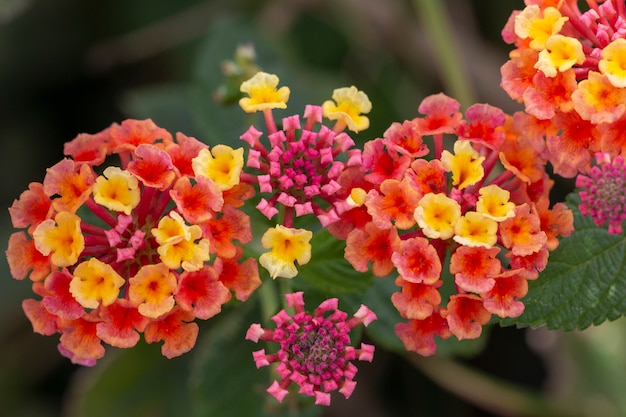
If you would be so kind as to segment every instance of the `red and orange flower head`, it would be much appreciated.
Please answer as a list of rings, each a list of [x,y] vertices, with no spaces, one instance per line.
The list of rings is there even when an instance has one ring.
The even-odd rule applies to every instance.
[[[195,139],[178,134],[174,140],[172,135],[149,120],[127,120],[95,135],[81,134],[64,146],[67,157],[49,169],[42,183],[32,183],[13,204],[9,210],[14,227],[26,229],[12,234],[6,253],[12,275],[17,279],[31,278],[34,290],[42,299],[28,299],[22,305],[35,331],[44,334],[61,333],[60,352],[75,363],[93,365],[105,352],[102,342],[124,348],[135,346],[142,332],[149,343],[163,341],[162,352],[167,358],[181,355],[193,347],[199,330],[193,319],[207,319],[218,313],[234,291],[238,299],[244,300],[261,284],[255,259],[239,262],[244,253],[236,248],[252,240],[249,217],[239,209],[249,195],[248,186],[239,182],[243,161],[243,150],[220,145],[211,148]],[[116,156],[122,165],[110,165],[108,156]]]
[[[245,338],[256,343],[260,340],[280,345],[276,353],[266,353],[265,349],[254,352],[253,357],[258,368],[275,363],[279,379],[274,381],[267,391],[281,403],[288,394],[287,388],[293,383],[299,385],[299,393],[315,398],[315,403],[321,405],[330,405],[332,391],[338,391],[346,398],[350,397],[356,386],[354,378],[358,370],[352,361],[359,360],[371,362],[373,360],[374,346],[362,343],[358,349],[350,345],[350,332],[361,324],[367,326],[378,317],[364,305],[349,319],[348,314],[338,309],[338,300],[334,298],[324,301],[311,313],[305,312],[303,293],[298,292],[285,295],[287,303],[295,312],[291,315],[284,309],[272,317],[276,327],[274,330],[263,329],[260,324],[252,324]]]
[[[389,137],[366,142],[362,177],[369,185],[360,184],[354,188],[355,200],[365,207],[371,219],[347,234],[345,257],[357,271],[369,271],[381,278],[393,274],[400,291],[392,295],[392,302],[406,322],[396,324],[395,331],[407,349],[423,355],[433,355],[436,350],[435,336],[447,338],[453,335],[459,340],[477,338],[494,314],[500,317],[518,317],[525,307],[520,299],[526,295],[528,279],[536,279],[539,271],[545,267],[548,252],[558,245],[557,236],[571,234],[574,216],[562,206],[548,208],[544,199],[552,184],[545,173],[544,149],[519,133],[515,128],[514,119],[495,107],[484,104],[471,105],[463,115],[456,116],[458,109],[453,99],[438,95],[426,98],[419,109],[427,114],[395,126],[385,134]],[[448,298],[439,293],[447,275],[454,281],[446,287],[456,289]],[[431,139],[434,149],[434,159],[421,159],[429,151],[422,149]],[[445,145],[447,138],[454,141]]]
[[[626,73],[626,11],[623,0],[610,0],[599,2],[587,0],[588,10],[580,10],[578,1],[530,2],[522,11],[514,11],[502,33],[506,42],[514,44],[515,48],[510,54],[510,59],[501,69],[503,89],[514,99],[524,103],[527,112],[539,120],[553,120],[557,118],[568,123],[553,134],[547,132],[543,135],[548,145],[550,162],[554,165],[556,174],[571,178],[589,169],[592,155],[598,152],[608,152],[612,157],[626,152],[626,136],[622,129],[626,115],[625,99]],[[589,129],[579,129],[579,120],[589,123],[595,128],[591,136]],[[575,162],[563,163],[576,154]],[[560,114],[569,114],[564,119]]]

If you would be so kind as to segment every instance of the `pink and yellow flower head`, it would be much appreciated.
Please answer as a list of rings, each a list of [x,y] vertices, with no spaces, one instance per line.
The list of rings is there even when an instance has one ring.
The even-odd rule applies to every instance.
[[[378,317],[367,307],[362,305],[350,319],[345,312],[338,309],[338,299],[334,298],[323,301],[311,314],[305,311],[303,292],[297,292],[285,295],[287,303],[296,313],[290,315],[284,308],[271,318],[276,328],[272,330],[262,328],[260,324],[252,324],[246,333],[246,339],[256,343],[260,340],[280,345],[277,353],[266,353],[265,348],[252,353],[257,369],[277,362],[278,379],[273,382],[266,391],[281,403],[289,393],[288,389],[291,384],[299,385],[299,393],[315,398],[315,404],[329,406],[331,401],[331,392],[338,391],[347,399],[351,396],[356,386],[354,378],[358,370],[352,361],[358,360],[372,362],[375,346],[363,343],[357,348],[351,346],[350,332],[361,324],[367,326]]]
[[[43,299],[24,302],[24,309],[35,330],[44,334],[61,333],[59,351],[76,363],[92,365],[105,353],[101,342],[120,347],[133,347],[142,332],[149,343],[163,341],[162,352],[167,358],[181,355],[193,347],[199,330],[192,320],[206,319],[218,313],[234,291],[238,299],[245,300],[261,283],[255,258],[242,261],[243,251],[239,246],[252,240],[249,217],[239,209],[252,194],[239,180],[243,163],[243,151],[217,145],[211,149],[195,139],[178,134],[175,141],[171,134],[148,120],[128,120],[119,125],[115,124],[96,135],[80,135],[64,147],[69,156],[48,170],[43,184],[33,183],[9,209],[14,227],[27,229],[11,235],[6,255],[15,279],[32,278],[34,291]],[[197,291],[190,290],[195,277],[210,277],[210,283],[196,285]],[[117,155],[120,166],[108,165],[102,155]],[[207,297],[209,287],[214,297]]]
[[[278,224],[276,227],[268,229],[262,237],[261,242],[264,248],[270,249],[270,252],[263,253],[259,259],[260,264],[267,269],[273,279],[279,277],[288,278],[292,278],[296,276],[298,272],[296,264],[303,265],[309,262],[311,258],[311,246],[309,242],[312,237],[312,232],[302,229],[298,229],[288,228]]]
[[[252,126],[240,137],[250,147],[245,167],[255,170],[255,174],[244,173],[241,178],[246,183],[257,185],[261,194],[270,195],[262,197],[256,208],[270,220],[279,213],[281,206],[285,211],[285,225],[291,227],[295,217],[311,214],[315,215],[323,226],[327,226],[338,220],[340,211],[345,207],[345,200],[338,192],[342,186],[337,181],[345,169],[358,166],[362,162],[360,149],[351,149],[354,145],[352,138],[343,131],[346,126],[350,127],[356,123],[363,129],[365,117],[358,114],[371,106],[365,94],[353,88],[335,90],[334,98],[340,101],[331,113],[327,112],[319,105],[305,105],[303,120],[298,114],[283,118],[281,130],[277,129],[271,107],[263,111],[268,139],[263,140],[264,133]],[[333,130],[322,124],[323,116],[338,121]]]

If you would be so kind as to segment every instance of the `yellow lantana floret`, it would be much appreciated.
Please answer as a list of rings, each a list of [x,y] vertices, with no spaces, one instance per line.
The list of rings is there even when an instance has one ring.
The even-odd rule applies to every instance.
[[[331,120],[336,120],[346,126],[352,131],[357,132],[367,129],[369,126],[369,119],[362,115],[370,112],[372,107],[371,103],[367,96],[364,92],[358,90],[354,85],[350,87],[338,88],[333,91],[332,100],[327,100],[322,104],[323,116]]]
[[[268,109],[277,108],[286,108],[286,104],[289,98],[290,93],[290,89],[285,86],[278,88],[279,79],[276,75],[263,72],[258,72],[251,78],[241,84],[240,91],[249,95],[249,97],[245,97],[240,99],[239,103],[243,110],[248,113],[252,113]]]
[[[423,233],[428,237],[435,239],[450,239],[454,234],[454,227],[461,216],[461,208],[458,202],[441,193],[429,193],[420,199],[414,212],[414,216]]]
[[[497,241],[497,237],[498,223],[478,212],[466,212],[455,225],[454,230],[455,235],[453,238],[456,242],[466,246],[491,248]]]
[[[485,157],[481,157],[468,140],[457,140],[454,145],[454,155],[446,150],[443,151],[440,159],[447,172],[452,172],[452,182],[459,190],[474,184],[481,180],[484,175],[484,169],[482,165]]]
[[[602,60],[599,61],[598,68],[609,80],[611,84],[617,88],[622,88],[626,87],[626,39],[618,38],[605,47],[602,51]]]
[[[240,182],[240,177],[243,167],[244,162],[243,153],[243,148],[234,149],[226,145],[215,145],[210,151],[207,149],[202,149],[196,157],[192,159],[192,167],[195,175],[210,178],[223,191],[229,190]]]
[[[110,166],[104,170],[103,175],[96,178],[95,184],[93,190],[93,195],[95,202],[113,211],[122,212],[129,216],[131,212],[139,203],[140,199],[140,192],[137,179],[127,171],[122,170],[118,167]]]
[[[72,280],[70,282],[69,291],[79,304],[86,308],[96,309],[99,305],[107,306],[113,304],[118,298],[120,289],[125,281],[111,266],[95,258],[92,258],[79,264],[74,271]]]
[[[129,297],[131,302],[137,304],[139,313],[147,317],[154,318],[158,317],[168,312],[174,307],[175,301],[173,295],[177,288],[177,281],[175,276],[164,263],[160,263],[155,265],[146,265],[141,268],[135,276],[129,279]]]
[[[182,240],[189,240],[191,237],[189,227],[179,213],[175,211],[171,211],[168,215],[161,218],[156,228],[151,229],[151,232],[159,245],[172,244],[178,243]]]
[[[281,225],[276,226],[267,230],[262,237],[261,242],[263,247],[272,251],[261,254],[259,260],[260,264],[269,271],[271,277],[274,279],[278,277],[291,278],[295,277],[298,273],[295,261],[300,265],[308,263],[311,257],[311,246],[309,242],[312,237],[312,232],[304,229],[300,229],[288,228]]]
[[[486,217],[498,222],[514,216],[515,204],[509,201],[510,196],[510,192],[501,188],[493,183],[479,190],[480,196],[476,205],[476,211]]]
[[[202,239],[196,243],[195,241],[201,238],[203,234],[201,227],[197,225],[187,225],[179,213],[172,211],[169,215],[162,218],[159,223],[157,228],[153,228],[151,232],[159,245],[157,251],[160,256],[161,261],[170,269],[177,269],[182,267],[184,271],[196,271],[202,268],[204,262],[208,261],[210,257],[209,251],[210,247],[210,243],[208,239]]]
[[[553,35],[559,33],[568,18],[561,15],[560,11],[554,7],[548,7],[543,10],[543,13],[538,5],[529,5],[515,17],[514,31],[517,36],[522,39],[531,38],[529,46],[533,49],[540,51],[546,48],[546,41]]]
[[[581,43],[576,39],[571,37],[560,35],[553,35],[546,40],[546,48],[539,53],[537,62],[534,67],[543,72],[546,76],[551,78],[556,76],[558,72],[563,72],[568,70],[576,64],[582,64],[586,58]]]
[[[43,220],[36,228],[33,233],[34,243],[37,250],[46,256],[52,254],[50,258],[52,264],[58,267],[65,267],[73,265],[77,262],[78,258],[85,247],[84,237],[80,229],[81,218],[73,213],[65,211],[57,213],[54,220],[50,219]]]

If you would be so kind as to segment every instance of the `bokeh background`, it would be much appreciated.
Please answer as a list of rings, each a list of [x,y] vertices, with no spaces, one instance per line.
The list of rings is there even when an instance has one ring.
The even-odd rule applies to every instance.
[[[0,207],[0,239],[5,243],[12,232],[7,209],[31,181],[42,181],[46,169],[62,157],[62,144],[82,132],[94,133],[126,118],[152,118],[158,125],[210,142],[236,142],[245,121],[238,108],[219,105],[212,98],[224,79],[220,65],[232,57],[237,44],[253,43],[262,68],[277,74],[293,90],[289,108],[299,109],[307,102],[319,104],[338,86],[355,85],[368,94],[374,105],[370,129],[358,135],[364,140],[380,136],[392,122],[416,117],[417,106],[424,96],[442,91],[459,99],[465,107],[473,102],[486,102],[512,113],[520,108],[499,87],[499,70],[511,48],[500,39],[500,32],[512,10],[524,8],[522,0],[270,0],[181,0],[177,1],[111,0],[107,2],[0,0]],[[540,329],[492,328],[478,346],[430,359],[409,358],[378,348],[373,364],[360,364],[357,391],[348,402],[334,395],[331,408],[304,415],[379,417],[396,416],[626,416],[626,354],[626,332],[623,319],[581,332],[563,333]],[[73,365],[57,353],[58,338],[36,335],[21,310],[21,300],[32,295],[29,283],[11,279],[4,256],[0,263],[0,415],[14,417],[75,417],[101,415],[140,416],[186,416],[185,386],[189,383],[193,360],[185,357],[169,361],[159,356],[157,346],[143,346],[130,355],[109,349],[108,358],[91,370]],[[571,184],[558,181],[555,199],[567,192]],[[219,356],[219,342],[197,346]],[[231,392],[250,388],[245,380],[239,385],[223,387]],[[229,369],[215,369],[219,376]]]

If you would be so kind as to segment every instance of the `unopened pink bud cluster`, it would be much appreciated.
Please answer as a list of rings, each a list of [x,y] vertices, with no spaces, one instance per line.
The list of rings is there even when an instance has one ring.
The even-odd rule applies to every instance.
[[[295,315],[290,315],[283,309],[271,318],[277,326],[273,331],[264,329],[258,324],[252,324],[247,332],[246,339],[256,342],[260,340],[280,344],[279,352],[267,354],[264,349],[252,353],[258,368],[277,362],[276,370],[280,377],[280,381],[274,381],[267,391],[281,402],[288,393],[287,388],[293,383],[298,384],[300,393],[315,398],[315,404],[330,405],[330,392],[337,390],[349,399],[357,383],[353,379],[357,372],[357,367],[350,362],[357,359],[372,362],[375,346],[363,343],[359,349],[350,346],[349,332],[360,324],[368,325],[378,317],[364,305],[349,319],[346,313],[338,309],[338,300],[334,298],[324,301],[317,307],[312,315],[306,313],[304,308],[303,291],[285,295],[288,306],[295,310]]]

